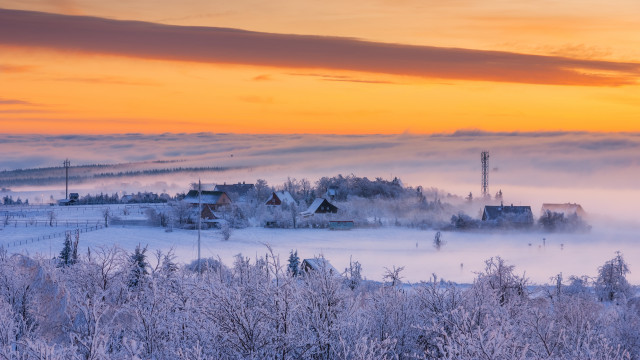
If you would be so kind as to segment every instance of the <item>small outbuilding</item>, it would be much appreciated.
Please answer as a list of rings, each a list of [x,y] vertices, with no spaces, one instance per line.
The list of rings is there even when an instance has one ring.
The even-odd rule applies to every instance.
[[[353,229],[354,225],[354,221],[350,220],[332,220],[330,221],[329,222],[329,229],[332,230],[348,230]]]

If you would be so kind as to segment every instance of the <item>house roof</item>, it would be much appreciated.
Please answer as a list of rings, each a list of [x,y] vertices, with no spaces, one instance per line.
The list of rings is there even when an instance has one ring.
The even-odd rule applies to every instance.
[[[296,203],[291,194],[287,191],[280,191],[272,193],[271,197],[267,200],[267,203],[276,197],[280,200],[281,203],[293,204]]]
[[[564,213],[565,215],[574,214],[574,213],[580,216],[583,216],[587,213],[583,209],[580,204],[574,203],[554,204],[548,203],[542,204],[542,213],[545,213],[547,210],[553,212],[560,213]]]
[[[329,271],[329,273],[335,275],[340,276],[340,272],[336,268],[332,266],[328,260],[322,257],[316,257],[318,258],[304,259],[302,263],[303,265],[303,269],[309,268],[315,271]]]
[[[202,204],[217,204],[219,201],[221,196],[226,195],[225,192],[219,191],[201,191],[201,198]],[[183,200],[184,202],[192,204],[199,204],[198,194],[198,190],[190,190],[187,194]]]
[[[241,196],[242,196],[246,195],[248,191],[254,188],[254,184],[251,184],[240,183],[236,184],[228,184],[216,185],[214,189],[214,190],[229,193],[235,193]]]
[[[303,214],[312,214],[316,213],[323,203],[325,203],[337,209],[333,204],[329,203],[326,199],[322,198],[316,198],[306,211],[303,212]]]
[[[482,220],[495,220],[506,217],[506,216],[513,217],[512,221],[529,222],[533,219],[531,208],[530,206],[512,206],[514,205],[506,206],[501,205],[497,206],[491,206],[487,205],[484,209]]]

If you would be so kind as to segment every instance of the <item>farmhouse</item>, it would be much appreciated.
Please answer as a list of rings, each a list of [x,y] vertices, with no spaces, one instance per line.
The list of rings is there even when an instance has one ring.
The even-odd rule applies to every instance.
[[[582,218],[585,218],[586,213],[583,209],[580,204],[574,203],[554,204],[548,203],[542,204],[541,214],[544,215],[548,211],[552,213],[560,213],[567,217],[574,214]]]
[[[302,216],[310,216],[316,214],[337,213],[338,209],[336,206],[330,203],[326,199],[322,198],[316,198],[306,211],[302,212]]]
[[[296,203],[291,194],[287,191],[279,191],[277,192],[273,192],[269,199],[266,201],[265,205],[272,206],[279,206],[283,204],[287,204],[291,205]]]
[[[243,182],[241,184],[240,182],[236,184],[228,184],[224,183],[224,184],[215,186],[214,191],[218,191],[226,193],[231,198],[235,201],[240,202],[246,202],[248,193],[255,188],[254,184],[247,184]]]
[[[491,221],[496,223],[497,225],[526,226],[530,226],[534,223],[532,211],[530,206],[514,206],[513,204],[509,206],[501,205],[497,206],[485,206],[482,217],[482,222],[487,222]]]
[[[231,201],[229,197],[225,192],[219,191],[201,191],[201,201],[203,208],[203,214],[205,207],[212,211],[216,211],[223,207],[231,204]],[[198,206],[199,202],[198,190],[190,190],[182,201],[189,204],[193,206]]]

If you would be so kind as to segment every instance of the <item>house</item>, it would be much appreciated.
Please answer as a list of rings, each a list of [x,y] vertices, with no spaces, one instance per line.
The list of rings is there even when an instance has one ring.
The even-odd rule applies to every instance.
[[[338,209],[336,206],[330,203],[324,198],[316,198],[306,211],[302,212],[302,216],[310,216],[316,214],[337,213]]]
[[[291,195],[288,191],[280,191],[276,192],[273,192],[269,199],[266,201],[265,205],[274,206],[279,206],[283,204],[287,204],[291,205],[296,203],[292,196]]]
[[[201,202],[204,212],[205,206],[212,211],[216,211],[223,207],[227,206],[231,204],[231,200],[228,195],[224,192],[220,191],[201,191]],[[193,206],[198,206],[199,202],[199,195],[197,190],[190,190],[187,194],[182,201]]]
[[[322,257],[317,257],[310,259],[303,259],[301,266],[301,270],[305,272],[316,271],[324,272],[327,271],[331,275],[339,277],[340,273],[336,268],[331,265],[329,261]]]
[[[497,206],[485,206],[482,216],[482,221],[485,222],[492,221],[499,225],[508,225],[524,227],[533,225],[533,215],[530,206],[515,206],[512,204],[508,206],[501,205]]]
[[[58,200],[58,205],[64,206],[73,205],[77,204],[79,201],[79,194],[77,193],[69,193],[69,198],[67,199]]]
[[[559,213],[564,214],[565,217],[572,215],[576,215],[582,218],[586,217],[586,213],[580,205],[576,203],[553,204],[549,203],[543,203],[541,210],[541,214],[544,215],[548,211],[552,213]]]
[[[240,182],[236,184],[229,184],[229,185],[225,183],[221,185],[215,185],[214,191],[218,191],[226,193],[229,197],[234,199],[234,201],[241,202],[246,202],[248,193],[255,188],[254,184],[247,184],[243,182],[241,184]]]
[[[124,195],[120,198],[120,202],[123,203],[128,204],[126,203],[131,203],[135,201],[135,199],[134,195],[128,194],[129,195]]]

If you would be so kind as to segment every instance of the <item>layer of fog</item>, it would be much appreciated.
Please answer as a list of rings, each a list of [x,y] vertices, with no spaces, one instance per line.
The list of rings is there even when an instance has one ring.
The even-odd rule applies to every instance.
[[[93,183],[70,185],[76,192],[125,192],[150,191],[174,193],[185,191],[191,183],[200,178],[206,183],[252,182],[259,178],[266,179],[270,185],[279,185],[288,177],[307,178],[313,182],[321,177],[339,174],[389,178],[397,176],[408,186],[436,187],[452,193],[464,196],[471,192],[477,196],[480,191],[480,151],[490,150],[490,193],[502,190],[506,200],[515,204],[530,205],[537,212],[543,202],[576,202],[582,204],[587,212],[615,220],[635,221],[640,209],[640,192],[636,180],[640,175],[640,134],[562,133],[490,133],[462,131],[449,135],[361,135],[357,136],[313,135],[174,134],[146,135],[139,134],[91,136],[0,135],[0,150],[4,155],[0,162],[0,170],[23,168],[60,166],[66,157],[74,164],[111,164],[160,160],[182,160],[178,166],[207,166],[243,168],[239,170],[210,173],[184,173],[134,178],[102,179]],[[11,189],[35,200],[54,194],[58,199],[64,188],[62,184],[45,188],[15,187]],[[136,165],[148,169],[150,165]]]

